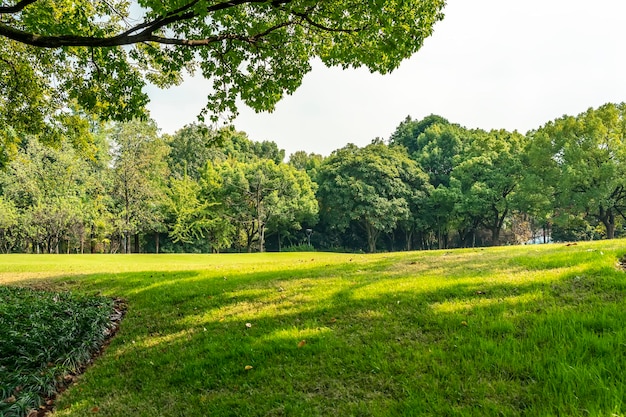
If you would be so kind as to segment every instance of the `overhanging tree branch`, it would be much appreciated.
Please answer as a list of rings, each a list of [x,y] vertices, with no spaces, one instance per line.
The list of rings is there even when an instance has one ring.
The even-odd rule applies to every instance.
[[[192,20],[201,16],[193,8],[200,0],[194,0],[160,17],[136,25],[116,35],[103,37],[72,35],[42,35],[22,30],[7,24],[0,24],[0,35],[15,41],[32,46],[46,48],[73,47],[112,47],[130,45],[145,42],[151,42],[168,45],[194,46],[204,46],[225,40],[238,40],[250,43],[254,43],[263,37],[280,28],[304,22],[313,27],[329,32],[353,33],[365,30],[367,26],[359,28],[333,28],[314,21],[310,16],[311,8],[306,12],[290,12],[299,19],[290,20],[277,24],[262,32],[250,35],[227,33],[201,39],[183,39],[156,35],[155,32],[175,23]],[[282,8],[292,0],[277,1],[259,0],[233,0],[214,4],[206,9],[206,14],[253,3],[269,3],[276,8]],[[18,12],[38,0],[23,0],[13,6],[0,7],[0,14],[9,14]]]
[[[106,37],[83,36],[73,35],[41,35],[21,30],[5,24],[0,24],[0,35],[15,41],[32,46],[46,48],[73,47],[111,47],[129,45],[144,42],[152,42],[170,45],[197,46],[203,46],[229,39],[234,39],[252,43],[275,30],[293,24],[291,20],[274,26],[265,31],[254,35],[224,34],[202,39],[184,39],[159,36],[153,33],[174,23],[190,20],[199,17],[198,13],[190,9],[197,4],[199,0],[195,0],[158,18],[137,25],[117,35]],[[234,0],[218,3],[207,8],[207,14],[251,3],[268,3],[268,0]],[[0,8],[1,12],[6,14],[19,12],[28,5],[33,3],[37,0],[24,0],[14,6]]]
[[[405,42],[406,38],[419,40],[431,34],[433,24],[440,19],[445,0],[402,0],[403,7],[394,7],[400,0],[383,0],[379,2],[344,2],[340,0],[181,0],[174,2],[159,0],[143,0],[141,16],[131,16],[132,8],[127,0],[68,0],[64,1],[2,0],[0,4],[0,55],[9,61],[14,54],[23,65],[17,67],[24,79],[34,85],[42,85],[50,96],[59,98],[48,103],[34,94],[27,98],[40,113],[63,114],[69,102],[104,119],[125,120],[146,116],[145,104],[150,100],[143,88],[148,81],[165,88],[180,82],[184,71],[201,70],[203,77],[214,83],[207,105],[200,113],[200,119],[210,112],[212,120],[235,115],[239,99],[257,111],[271,111],[279,100],[299,87],[305,74],[311,70],[310,60],[317,57],[329,65],[366,66],[373,72],[388,73],[419,49],[421,42]],[[0,124],[5,123],[9,113],[3,107],[0,111]],[[32,124],[28,116],[15,118],[24,126]],[[346,7],[359,8],[343,14]],[[401,26],[407,30],[388,30]]]
[[[309,15],[309,12],[305,13],[293,12],[294,15],[300,17],[310,25],[318,29],[329,32],[349,33],[353,33],[361,31],[367,29],[367,25],[360,28],[351,28],[353,29],[345,28],[332,28],[319,23],[312,20]]]
[[[22,0],[17,3],[13,6],[0,6],[0,14],[9,14],[16,13],[21,11],[27,6],[31,4],[36,2],[38,0]]]

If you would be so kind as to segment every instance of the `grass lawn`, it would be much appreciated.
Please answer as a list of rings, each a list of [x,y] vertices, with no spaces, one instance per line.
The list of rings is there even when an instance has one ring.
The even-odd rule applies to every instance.
[[[55,416],[396,416],[626,416],[626,275],[616,264],[626,252],[626,240],[568,245],[561,245],[363,255],[313,253],[218,255],[30,255],[0,255],[0,283],[125,298],[129,309],[117,335],[103,355],[58,400]]]

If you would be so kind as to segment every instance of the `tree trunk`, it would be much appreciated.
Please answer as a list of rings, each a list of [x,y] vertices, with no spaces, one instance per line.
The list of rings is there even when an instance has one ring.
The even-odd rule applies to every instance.
[[[437,235],[438,245],[438,249],[443,249],[442,233],[441,228],[439,225]]]
[[[368,245],[368,249],[369,253],[374,253],[376,250],[376,244],[379,233],[379,231],[374,228],[368,221],[365,221],[365,227],[367,235]]]
[[[263,224],[259,224],[259,252],[264,252],[265,230],[265,225]]]
[[[499,246],[499,238],[500,228],[498,227],[494,227],[491,229],[492,237],[492,245],[495,246]]]
[[[406,248],[407,251],[411,251],[412,249],[412,247],[413,231],[411,230],[405,232]]]
[[[390,250],[391,252],[395,252],[395,230],[390,233],[389,232],[388,238],[389,236]]]
[[[160,246],[160,236],[159,232],[155,232],[155,246],[156,254],[158,254],[160,249],[159,244]]]
[[[139,233],[136,233],[134,236],[134,253],[140,253],[139,235]]]
[[[601,206],[600,211],[600,216],[598,216],[599,220],[602,222],[606,229],[607,239],[613,239],[615,234],[615,216],[612,209],[604,210]]]
[[[605,223],[604,224],[606,229],[607,235],[607,239],[614,239],[615,235],[615,223],[613,218]]]

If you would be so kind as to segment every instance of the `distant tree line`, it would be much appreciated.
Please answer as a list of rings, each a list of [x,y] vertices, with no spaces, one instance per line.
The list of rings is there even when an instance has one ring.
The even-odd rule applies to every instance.
[[[273,142],[255,142],[231,127],[215,130],[200,124],[187,125],[172,135],[160,135],[154,121],[134,121],[104,125],[78,113],[67,118],[51,139],[44,134],[19,136],[19,148],[6,158],[0,174],[0,248],[1,252],[66,253],[193,252],[311,250],[363,251],[410,250],[611,238],[624,234],[626,207],[626,104],[607,104],[575,116],[565,116],[527,133],[465,128],[434,114],[418,121],[407,116],[388,140],[376,139],[363,148],[350,144],[325,157],[300,151],[291,155],[285,163],[285,153]]]

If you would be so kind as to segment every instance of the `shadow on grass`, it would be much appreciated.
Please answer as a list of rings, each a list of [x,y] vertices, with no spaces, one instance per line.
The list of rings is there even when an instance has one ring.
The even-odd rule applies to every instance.
[[[440,260],[413,256],[393,256],[373,262],[303,267],[296,270],[231,273],[201,271],[100,274],[55,281],[54,286],[126,297],[130,309],[118,335],[105,354],[60,401],[57,415],[88,415],[97,409],[99,415],[121,416],[234,415],[240,416],[283,415],[322,416],[331,415],[608,415],[625,411],[626,339],[623,308],[626,286],[623,273],[604,266],[596,266],[589,257],[562,263],[550,273],[515,260],[505,267],[492,257],[486,261],[479,255],[441,255]],[[431,272],[433,265],[445,272],[440,276]],[[524,280],[506,277],[527,273]],[[430,266],[423,270],[420,261]]]

